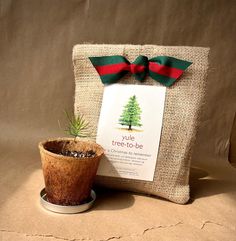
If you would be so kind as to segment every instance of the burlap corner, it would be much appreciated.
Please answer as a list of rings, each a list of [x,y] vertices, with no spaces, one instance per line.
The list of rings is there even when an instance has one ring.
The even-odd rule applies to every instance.
[[[103,93],[103,85],[96,71],[87,57],[96,56],[123,55],[132,62],[138,55],[144,55],[149,58],[160,55],[166,55],[182,59],[193,62],[178,82],[171,87],[167,89],[165,104],[163,125],[157,162],[153,182],[129,179],[98,176],[96,182],[100,185],[112,188],[128,190],[138,192],[155,195],[165,198],[177,203],[184,204],[189,200],[189,175],[191,154],[195,139],[197,129],[199,122],[199,112],[203,103],[206,86],[205,78],[207,73],[209,48],[196,47],[174,46],[138,45],[108,45],[104,44],[100,45],[84,44],[74,46],[73,51],[73,60],[75,79],[75,99],[74,110],[76,115],[79,112],[84,114],[85,118],[90,121],[93,126],[97,127],[100,111]],[[129,75],[121,80],[121,83],[141,84]],[[150,85],[159,85],[149,77],[144,84]],[[155,111],[155,105],[152,110]]]

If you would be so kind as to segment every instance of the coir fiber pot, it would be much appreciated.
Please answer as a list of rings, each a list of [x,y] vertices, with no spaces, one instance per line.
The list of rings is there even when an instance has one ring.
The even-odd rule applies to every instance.
[[[63,205],[78,205],[84,202],[89,198],[93,182],[98,168],[99,162],[104,152],[102,147],[94,142],[88,141],[77,140],[70,138],[60,138],[44,141],[39,143],[39,147],[41,158],[46,192],[48,201],[54,204]],[[80,151],[85,152],[91,150],[96,153],[94,157],[89,157],[79,158],[57,154],[66,151]]]

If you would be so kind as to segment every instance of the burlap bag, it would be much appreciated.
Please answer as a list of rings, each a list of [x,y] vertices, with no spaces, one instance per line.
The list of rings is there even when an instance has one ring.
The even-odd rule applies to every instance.
[[[125,56],[130,62],[134,61],[137,56],[144,55],[149,58],[163,55],[170,56],[193,62],[180,79],[172,86],[168,88],[166,94],[163,124],[159,150],[155,172],[153,181],[143,181],[130,179],[107,177],[97,176],[96,183],[107,187],[132,191],[155,195],[165,198],[177,203],[184,204],[189,200],[189,176],[191,153],[195,141],[196,133],[199,122],[199,112],[202,105],[206,87],[206,83],[205,79],[208,67],[208,57],[209,49],[200,47],[181,47],[146,45],[99,45],[84,44],[74,46],[73,53],[73,59],[75,79],[75,102],[74,109],[76,114],[79,112],[84,114],[85,118],[93,124],[97,128],[103,94],[103,86],[98,74],[87,57],[98,56],[121,55]],[[122,83],[141,84],[130,75],[128,75],[119,82]],[[153,85],[160,85],[151,78],[147,78],[144,84]]]

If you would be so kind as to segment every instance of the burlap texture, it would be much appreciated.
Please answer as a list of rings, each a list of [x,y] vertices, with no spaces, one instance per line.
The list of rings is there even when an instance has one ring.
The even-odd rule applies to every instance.
[[[160,55],[165,55],[174,57],[193,62],[177,83],[167,89],[165,103],[162,132],[153,182],[129,179],[108,177],[97,176],[97,183],[107,187],[132,191],[155,195],[165,198],[177,203],[184,204],[189,200],[189,174],[191,154],[194,143],[199,122],[199,113],[203,104],[206,86],[205,78],[207,73],[209,48],[196,47],[170,46],[142,45],[101,45],[84,44],[74,46],[73,51],[73,60],[75,79],[75,101],[74,110],[76,115],[79,112],[84,114],[85,118],[96,128],[98,123],[103,93],[103,85],[96,71],[87,57],[95,56],[124,55],[131,63],[138,55],[144,55],[150,58]],[[130,75],[128,75],[119,82],[124,83],[141,84]],[[150,78],[147,78],[144,84],[153,85],[160,85]],[[153,111],[155,111],[155,105],[153,105]]]

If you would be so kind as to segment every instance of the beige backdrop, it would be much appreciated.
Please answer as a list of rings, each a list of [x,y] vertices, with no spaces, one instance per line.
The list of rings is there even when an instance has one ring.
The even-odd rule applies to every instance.
[[[228,163],[229,139],[231,134],[232,142],[230,150],[231,162],[236,163],[236,122],[231,133],[235,113],[236,95],[235,37],[236,33],[236,1],[230,0],[80,0],[0,0],[0,154],[0,240],[54,241],[59,239],[68,240],[113,240],[126,241],[159,240],[163,241],[186,240],[236,240],[236,209],[235,203],[236,197],[235,186],[236,180],[235,169]],[[207,79],[208,91],[193,157],[193,165],[202,169],[192,169],[190,180],[192,203],[183,207],[165,201],[127,193],[105,193],[99,196],[97,203],[92,211],[81,215],[61,216],[44,211],[39,205],[39,192],[43,185],[43,181],[37,144],[41,139],[66,135],[63,131],[65,122],[64,109],[73,111],[74,83],[72,60],[72,45],[85,42],[96,43],[182,45],[211,47],[209,77]],[[60,119],[61,128],[57,125]]]
[[[10,145],[10,149],[18,148],[22,149],[29,148],[36,152],[36,145],[39,140],[53,136],[64,136],[63,132],[58,126],[58,121],[64,122],[63,109],[73,110],[74,82],[71,55],[73,45],[86,42],[95,43],[121,43],[200,46],[206,46],[211,48],[209,77],[208,82],[208,93],[204,112],[202,116],[202,124],[198,136],[193,161],[196,165],[202,161],[214,164],[227,161],[229,145],[229,138],[232,127],[235,112],[236,92],[235,78],[236,74],[235,61],[235,24],[236,6],[235,1],[204,0],[180,0],[153,1],[97,0],[90,1],[58,0],[25,1],[19,0],[0,0],[0,94],[1,98],[0,119],[1,136],[0,141],[2,148]]]

